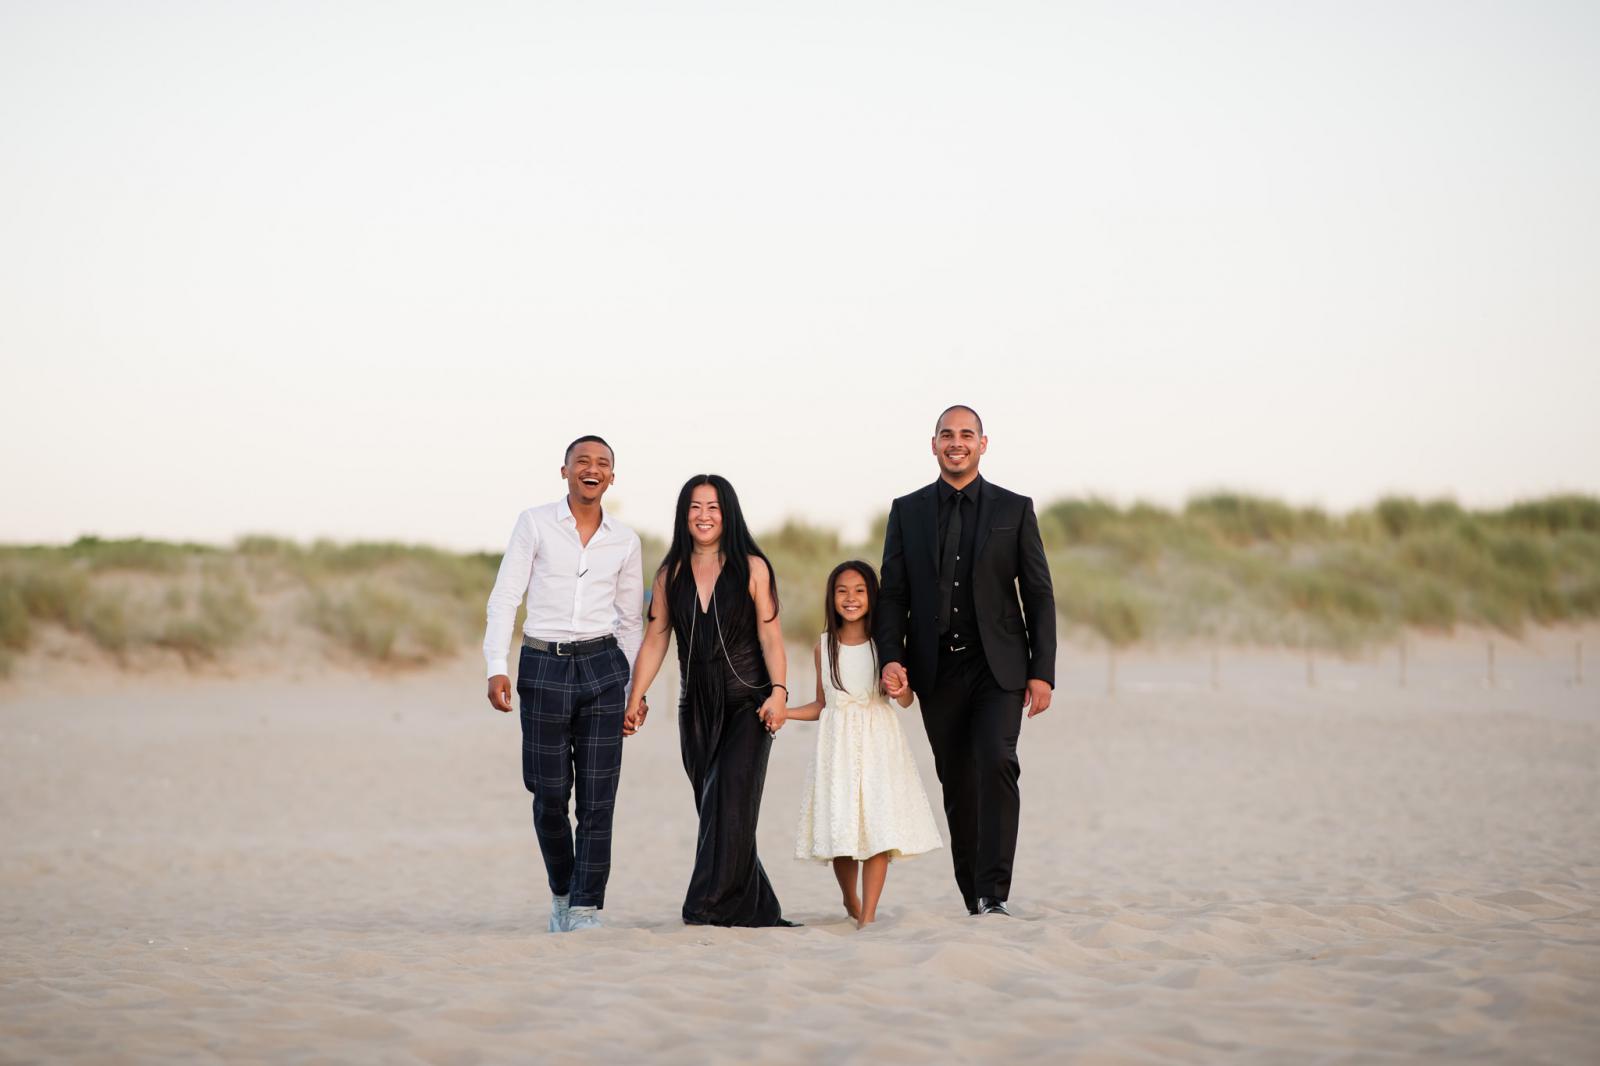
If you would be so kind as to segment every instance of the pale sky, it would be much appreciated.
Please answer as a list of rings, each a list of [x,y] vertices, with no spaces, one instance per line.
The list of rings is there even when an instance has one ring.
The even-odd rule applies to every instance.
[[[561,447],[591,431],[616,445],[619,479],[609,498],[640,529],[665,532],[678,486],[696,471],[727,474],[759,530],[792,515],[857,534],[892,498],[934,478],[928,441],[937,412],[956,401],[978,408],[991,438],[984,473],[1041,501],[1084,492],[1170,504],[1223,485],[1342,510],[1392,490],[1490,505],[1557,490],[1600,491],[1600,5],[1589,3],[908,3],[1,3],[0,25],[0,541],[66,541],[84,533],[226,541],[245,531],[502,548],[518,509],[559,495]]]

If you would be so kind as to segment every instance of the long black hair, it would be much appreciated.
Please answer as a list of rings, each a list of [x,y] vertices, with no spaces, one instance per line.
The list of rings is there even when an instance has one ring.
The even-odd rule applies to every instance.
[[[694,489],[709,484],[717,494],[722,520],[722,532],[719,546],[724,568],[736,582],[736,587],[744,591],[749,585],[749,558],[754,555],[767,564],[775,620],[780,609],[775,569],[757,544],[746,523],[734,488],[724,477],[714,474],[697,474],[683,484],[677,501],[671,543],[658,571],[665,574],[669,603],[687,602],[679,595],[685,582],[692,586],[694,580],[690,565],[694,544],[688,528],[690,506]]]
[[[862,620],[869,638],[868,643],[872,650],[875,673],[877,668],[876,649],[871,638],[873,630],[872,613],[877,604],[879,588],[878,577],[871,565],[860,560],[850,560],[837,565],[828,576],[825,591],[826,642],[831,678],[836,689],[844,689],[839,670],[839,633],[844,623],[835,606],[834,591],[836,584],[844,573],[853,570],[860,574],[866,587],[867,607]]]

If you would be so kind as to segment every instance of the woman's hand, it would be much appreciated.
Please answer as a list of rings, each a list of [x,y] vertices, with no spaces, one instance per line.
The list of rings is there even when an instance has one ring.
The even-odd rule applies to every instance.
[[[750,574],[749,591],[756,608],[757,618],[757,634],[768,678],[774,679],[774,687],[758,713],[772,735],[781,729],[788,716],[787,705],[788,691],[783,682],[775,680],[788,677],[787,662],[777,604],[772,594],[772,583],[768,564],[760,557],[752,554],[749,558]]]
[[[624,737],[633,735],[643,725],[648,712],[645,694],[654,680],[666,653],[670,632],[665,577],[664,572],[658,572],[654,580],[650,610],[646,618],[645,633],[635,662],[629,687],[630,696],[626,707],[622,733]]]
[[[762,705],[758,712],[769,732],[775,735],[783,726],[787,719],[787,709],[784,689],[775,689]]]
[[[625,714],[622,733],[624,737],[630,736],[637,732],[643,725],[648,714],[647,699],[643,695],[630,698]]]

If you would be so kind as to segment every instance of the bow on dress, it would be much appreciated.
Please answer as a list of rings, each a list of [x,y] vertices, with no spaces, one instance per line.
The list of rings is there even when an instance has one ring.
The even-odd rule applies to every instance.
[[[836,709],[841,711],[852,709],[867,710],[873,705],[873,695],[857,695],[844,690],[835,690],[835,698],[833,702]]]

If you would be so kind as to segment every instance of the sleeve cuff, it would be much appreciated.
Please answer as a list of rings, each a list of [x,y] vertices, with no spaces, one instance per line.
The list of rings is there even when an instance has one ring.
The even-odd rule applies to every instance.
[[[508,660],[503,659],[488,661],[488,667],[487,678],[492,678],[499,675],[505,675],[509,677]]]

